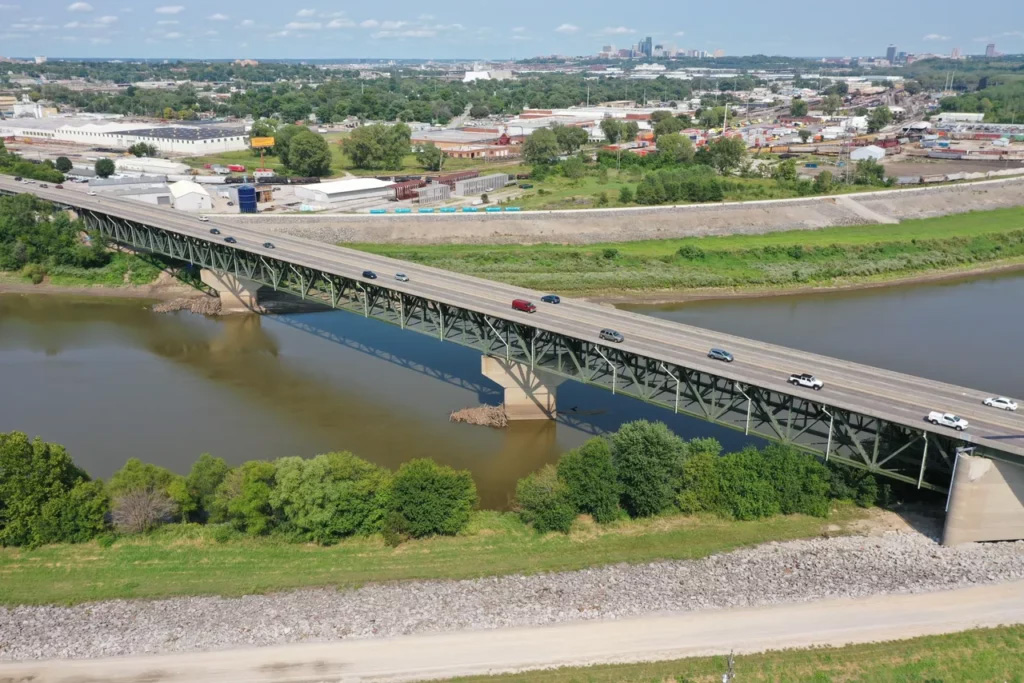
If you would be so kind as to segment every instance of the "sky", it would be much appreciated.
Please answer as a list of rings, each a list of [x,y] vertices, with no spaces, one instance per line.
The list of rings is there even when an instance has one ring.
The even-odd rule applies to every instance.
[[[576,55],[594,54],[607,44],[625,48],[649,35],[658,43],[710,51],[721,49],[730,55],[763,54],[797,56],[884,56],[888,43],[896,44],[901,51],[948,54],[955,46],[965,54],[981,54],[990,41],[1003,53],[1024,53],[1024,0],[985,0],[975,12],[961,1],[859,0],[846,3],[786,3],[745,0],[705,3],[658,0],[563,0],[559,4],[538,0],[427,3],[404,0],[360,4],[321,0],[218,2],[194,0],[0,0],[0,56],[243,58],[447,58],[518,59],[549,54]]]

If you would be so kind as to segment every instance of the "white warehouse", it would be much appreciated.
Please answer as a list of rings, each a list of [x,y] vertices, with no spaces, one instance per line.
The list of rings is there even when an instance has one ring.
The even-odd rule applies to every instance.
[[[393,183],[373,178],[352,178],[305,185],[295,186],[295,196],[310,203],[333,204],[350,201],[373,199],[391,199],[396,195]]]
[[[169,186],[174,208],[178,210],[194,212],[207,211],[212,208],[212,200],[206,189],[196,182],[184,180],[173,183]]]
[[[248,149],[249,140],[248,134],[240,128],[227,128],[217,125],[202,125],[178,124],[153,126],[149,124],[97,118],[55,116],[39,119],[24,119],[0,120],[0,137],[12,137],[27,140],[56,140],[98,147],[125,149],[139,142],[155,145],[161,154],[174,153],[196,156],[213,153]]]

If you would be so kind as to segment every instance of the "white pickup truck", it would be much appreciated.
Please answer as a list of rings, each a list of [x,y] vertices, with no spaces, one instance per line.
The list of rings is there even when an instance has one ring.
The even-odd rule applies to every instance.
[[[969,424],[967,420],[952,413],[944,413],[936,411],[931,411],[926,419],[934,425],[940,425],[953,428],[959,431],[963,431],[967,428]]]
[[[821,390],[823,387],[823,382],[812,375],[807,373],[795,373],[789,376],[788,382],[796,386],[800,386],[817,390]]]

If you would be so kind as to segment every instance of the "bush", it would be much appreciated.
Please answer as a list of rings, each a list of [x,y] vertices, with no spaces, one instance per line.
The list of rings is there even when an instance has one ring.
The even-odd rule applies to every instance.
[[[33,284],[41,284],[48,273],[47,268],[41,264],[35,263],[31,263],[24,266],[21,271],[21,275],[30,279]]]
[[[722,493],[722,513],[739,520],[754,520],[776,515],[781,511],[776,490],[763,474],[763,456],[754,448],[750,447],[740,452],[726,455],[719,460],[716,467],[720,475],[719,479]]]
[[[688,447],[689,454],[684,464],[680,481],[680,490],[676,498],[676,503],[682,513],[691,514],[705,512],[722,514],[724,509],[724,504],[720,473],[717,466],[720,458],[721,446],[715,439],[696,439],[689,442]]]
[[[358,534],[371,534],[381,529],[387,505],[389,472],[347,452],[321,454],[311,459],[288,457],[276,460],[274,479],[275,485],[269,499],[271,508],[279,511],[288,530],[302,539],[324,544],[332,543],[343,537]]]
[[[762,472],[767,482],[774,487],[781,512],[786,515],[798,513],[821,517],[827,517],[829,509],[830,476],[827,468],[812,456],[800,452],[790,446],[772,444],[762,450],[763,465]]]
[[[577,514],[569,498],[569,490],[565,483],[559,479],[557,469],[552,465],[548,465],[538,471],[529,475],[517,483],[515,504],[520,517],[525,523],[530,524],[539,532],[544,533],[552,531],[568,532]]]
[[[391,485],[389,526],[393,531],[413,537],[423,537],[433,535],[454,535],[463,530],[469,521],[471,512],[478,503],[476,487],[469,472],[465,470],[455,470],[426,459],[416,459],[403,464],[395,475]]]
[[[165,468],[149,463],[144,463],[136,458],[131,458],[111,478],[107,486],[108,492],[113,500],[128,492],[148,490],[165,492],[174,504],[175,514],[179,514],[184,519],[195,512],[196,504],[186,491],[185,479]]]
[[[576,512],[590,514],[598,523],[604,523],[614,520],[618,515],[619,487],[610,447],[607,440],[599,438],[588,440],[583,446],[565,453],[559,460],[557,466],[558,477],[565,484],[568,498]]]
[[[110,509],[109,499],[101,481],[78,481],[70,491],[52,497],[44,504],[38,521],[34,526],[34,532],[38,543],[78,543],[90,540],[105,532],[108,528],[106,517]]]
[[[214,457],[205,452],[193,465],[184,483],[186,492],[193,504],[191,508],[190,521],[204,522],[209,518],[216,490],[228,473],[229,468],[223,459]]]
[[[268,533],[277,526],[278,521],[271,505],[271,497],[276,469],[274,464],[266,461],[248,461],[241,466],[230,471],[218,488],[214,497],[212,521],[229,522],[235,528],[253,535],[260,535]]]
[[[662,423],[653,423],[643,420],[623,425],[611,438],[612,460],[616,470],[622,493],[621,502],[624,509],[633,517],[644,517],[659,513],[674,503],[675,493],[674,488],[681,477],[687,451],[686,444]]]
[[[829,463],[829,496],[835,499],[850,500],[860,507],[871,507],[879,501],[879,484],[875,475],[865,470],[839,464]]]
[[[625,205],[633,203],[634,199],[634,194],[630,187],[624,186],[620,189],[619,196],[619,203]]]
[[[602,252],[602,257],[605,259],[610,260],[614,259],[618,257],[619,253],[618,249],[612,248],[605,248]]]
[[[121,533],[136,534],[150,531],[159,524],[171,521],[177,513],[177,507],[165,490],[155,489],[151,487],[146,487],[122,492],[114,498],[112,517],[115,526]]]
[[[707,254],[701,249],[693,245],[684,245],[677,250],[677,255],[686,260],[703,260]]]

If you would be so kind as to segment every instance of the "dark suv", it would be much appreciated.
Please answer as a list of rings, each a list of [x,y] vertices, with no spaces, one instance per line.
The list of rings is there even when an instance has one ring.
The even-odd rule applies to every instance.
[[[363,277],[369,279],[377,279],[377,275],[374,271],[370,270],[365,270],[362,274]]]

